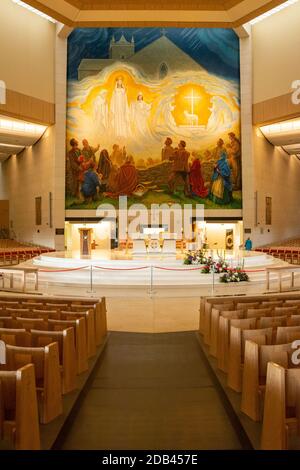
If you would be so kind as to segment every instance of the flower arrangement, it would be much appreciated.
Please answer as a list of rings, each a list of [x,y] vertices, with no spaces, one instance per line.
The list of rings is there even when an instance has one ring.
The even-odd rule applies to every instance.
[[[230,283],[249,282],[250,280],[248,274],[240,268],[235,268],[233,269],[228,269],[227,272],[220,277],[220,282],[223,283]]]
[[[206,252],[204,249],[193,252],[190,251],[186,253],[184,261],[184,265],[203,265],[201,272],[203,274],[207,274],[214,273],[220,276],[220,283],[230,283],[249,282],[250,280],[248,274],[244,271],[243,267],[229,267],[228,263],[225,259],[220,256],[216,262],[211,256],[206,256]]]
[[[226,273],[228,269],[229,265],[228,264],[225,260],[221,258],[220,257],[218,261],[212,261],[214,260],[210,257],[209,257],[206,264],[203,268],[202,273],[204,274],[208,274],[212,272],[216,273],[214,274],[219,274]]]
[[[186,265],[202,265],[207,263],[207,258],[204,250],[197,250],[195,251],[189,251],[185,254],[184,263]]]

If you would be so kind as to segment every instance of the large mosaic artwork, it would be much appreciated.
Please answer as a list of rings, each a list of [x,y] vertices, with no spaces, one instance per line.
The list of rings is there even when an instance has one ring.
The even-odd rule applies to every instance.
[[[157,28],[123,29],[77,29],[69,36],[68,51],[67,146],[66,151],[66,209],[95,209],[103,202],[118,205],[119,196],[126,195],[131,203],[143,203],[148,207],[153,203],[204,204],[206,209],[241,209],[242,202],[240,115],[239,41],[233,30],[219,29],[161,29]]]

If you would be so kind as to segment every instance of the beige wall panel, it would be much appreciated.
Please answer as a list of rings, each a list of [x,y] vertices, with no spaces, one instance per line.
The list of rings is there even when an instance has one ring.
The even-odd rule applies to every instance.
[[[294,156],[287,155],[282,149],[275,147],[268,142],[257,128],[254,128],[253,134],[254,144],[254,155],[255,189],[258,194],[258,204],[257,219],[259,224],[257,230],[256,245],[261,245],[281,241],[289,238],[298,237],[300,234],[300,228],[299,224],[300,210],[299,202],[300,194],[300,161]],[[266,226],[265,208],[265,197],[272,197],[272,226]]]
[[[55,28],[54,24],[15,4],[10,0],[1,0],[0,31],[0,80],[4,80],[8,89],[52,103],[54,102],[54,80]]]
[[[260,103],[275,97],[286,95],[292,91],[291,87],[293,80],[300,80],[300,62],[298,56],[298,52],[300,49],[300,2],[297,3],[253,26],[252,30],[253,40],[253,76],[254,80],[253,89],[254,94],[253,99],[253,103]]]

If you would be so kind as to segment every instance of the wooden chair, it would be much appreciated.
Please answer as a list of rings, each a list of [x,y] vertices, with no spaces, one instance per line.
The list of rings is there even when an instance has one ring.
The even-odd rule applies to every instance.
[[[229,359],[228,364],[228,371],[227,384],[230,388],[239,393],[242,391],[242,373],[244,362],[244,354],[245,344],[248,339],[260,345],[272,344],[273,328],[248,329],[244,329],[235,326],[231,326],[230,333]]]
[[[287,250],[283,249],[278,249],[277,255],[279,259],[283,260],[284,262],[285,258],[285,251]]]
[[[40,450],[40,438],[38,412],[34,367],[31,363],[15,371],[0,371],[0,439],[8,439],[16,450]]]
[[[59,355],[57,343],[53,343],[43,347],[36,348],[30,347],[6,346],[7,361],[6,370],[15,370],[28,364],[34,364],[35,377],[36,381],[36,387],[38,398],[40,422],[46,424],[53,420],[62,413],[62,406],[61,383],[59,367]]]
[[[299,258],[300,260],[299,254],[299,250],[293,250],[292,253],[292,264],[299,264]]]
[[[264,410],[262,431],[261,446],[261,450],[287,450],[289,447],[289,442],[291,434],[296,432],[299,437],[300,413],[300,369],[287,369],[270,361],[268,364],[267,373]]]
[[[242,329],[256,329],[256,319],[232,319],[226,318],[221,316],[219,323],[218,341],[217,356],[217,364],[218,368],[224,372],[228,371],[229,348],[230,340],[230,330],[231,326],[235,326]]]
[[[55,331],[62,331],[70,327],[74,328],[75,336],[75,342],[77,365],[77,373],[80,374],[88,370],[87,344],[86,324],[84,318],[80,318],[73,320],[56,320],[48,319],[48,329]]]
[[[292,352],[291,344],[275,345],[260,345],[252,341],[247,340],[245,344],[245,353],[242,388],[241,411],[256,422],[261,420],[262,416],[262,407],[266,380],[267,366],[268,362],[275,362],[287,368],[289,363],[289,356]]]
[[[54,342],[58,342],[59,354],[59,359],[62,381],[62,393],[65,394],[69,393],[76,389],[77,384],[76,381],[77,369],[76,356],[75,341],[74,328],[68,328],[61,331],[49,331],[31,330],[32,340],[32,345],[37,347],[41,346],[45,346]]]

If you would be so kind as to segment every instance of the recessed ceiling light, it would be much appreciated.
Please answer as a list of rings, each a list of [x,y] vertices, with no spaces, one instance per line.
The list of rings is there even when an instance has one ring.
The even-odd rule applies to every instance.
[[[32,123],[28,123],[28,122],[11,119],[7,119],[3,118],[0,117],[0,131],[2,130],[4,131],[19,132],[23,134],[27,134],[40,135],[44,133],[47,127],[45,126],[39,125]]]
[[[11,0],[15,3],[25,8],[43,18],[53,23],[56,23],[56,20],[42,12],[35,8],[20,0]]]
[[[288,0],[282,4],[257,17],[250,21],[251,26],[252,25],[256,24],[269,17],[296,3],[297,3],[298,0]]]

